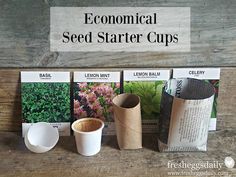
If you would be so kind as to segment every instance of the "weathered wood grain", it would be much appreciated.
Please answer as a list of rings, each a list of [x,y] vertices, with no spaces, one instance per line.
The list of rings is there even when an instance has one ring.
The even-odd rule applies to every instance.
[[[1,122],[0,127],[0,131],[21,131],[21,113],[20,90],[20,70],[33,70],[31,69],[0,69],[0,118]],[[235,92],[236,88],[236,68],[222,68],[221,73],[220,88],[219,93],[218,106],[218,110],[217,129],[220,130],[228,129],[232,129],[236,128],[236,121],[235,117],[236,113],[236,96]],[[60,70],[67,71],[72,71],[85,70],[83,69],[54,69],[46,68],[41,70],[47,70],[56,71]],[[113,68],[115,69],[110,68],[109,70],[121,70],[123,69]],[[41,69],[38,68],[34,70],[40,70]]]
[[[225,68],[224,67],[221,71],[220,87],[218,101],[218,114],[217,125],[217,129],[222,129],[230,128],[231,126],[235,128],[236,126],[236,104],[235,99],[236,101],[236,95],[235,91],[236,87],[236,69],[234,68],[229,69]]]
[[[189,66],[236,66],[236,0],[201,0],[197,1],[193,0],[185,1],[187,0],[160,0],[137,0],[135,1],[131,0],[111,1],[107,0],[97,1],[91,0],[87,1],[69,0],[47,0],[43,1],[23,0],[15,1],[12,0],[8,1],[0,1],[0,67],[92,67],[156,67]],[[54,6],[81,6],[85,7],[90,6],[114,6],[167,7],[191,7],[191,52],[185,53],[166,53],[148,52],[138,53],[120,52],[116,53],[112,52],[58,52],[49,52],[49,9]]]
[[[0,164],[0,177],[36,177],[40,176],[51,177],[61,177],[65,176],[76,177],[82,176],[91,177],[107,177],[105,176],[114,177],[122,176],[125,177],[155,177],[162,177],[173,176],[167,173],[170,172],[191,172],[191,169],[172,168],[168,168],[168,162],[177,163],[183,161],[186,163],[212,163],[214,162],[223,163],[222,168],[208,169],[203,168],[198,171],[198,176],[203,176],[199,173],[207,172],[208,175],[203,175],[206,176],[219,176],[214,174],[222,173],[226,174],[220,176],[235,176],[236,172],[236,168],[228,169],[224,164],[225,157],[229,156],[236,160],[235,148],[236,144],[236,130],[225,131],[227,130],[209,133],[208,144],[208,151],[204,153],[203,152],[177,153],[159,153],[157,150],[157,135],[150,134],[148,135],[143,135],[143,149],[135,150],[119,150],[117,144],[115,136],[107,136],[102,138],[102,147],[100,153],[91,157],[85,157],[76,153],[76,147],[74,137],[61,137],[55,148],[48,152],[43,154],[36,154],[27,150],[21,136],[11,132],[0,132],[0,155],[1,159]],[[191,175],[176,175],[174,176],[189,176]]]

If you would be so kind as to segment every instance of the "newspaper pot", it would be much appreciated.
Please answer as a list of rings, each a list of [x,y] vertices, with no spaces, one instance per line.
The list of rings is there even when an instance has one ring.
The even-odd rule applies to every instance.
[[[181,79],[173,79],[169,80],[164,88],[163,88],[161,104],[159,127],[159,134],[158,143],[160,151],[206,151],[207,144],[208,130],[212,108],[213,107],[214,95],[215,91],[213,86],[209,83],[202,80],[185,78]]]
[[[101,142],[102,130],[104,127],[104,123],[100,119],[92,118],[83,118],[76,121],[72,124],[72,129],[74,132],[76,143],[78,153],[85,156],[91,156],[96,154],[100,151],[101,147]]]
[[[115,123],[116,128],[116,132],[118,144],[120,149],[137,149],[142,148],[142,131],[141,114],[140,103],[140,99],[137,95],[125,93],[123,94],[117,95],[117,96],[113,98],[112,103],[113,101],[113,107]]]

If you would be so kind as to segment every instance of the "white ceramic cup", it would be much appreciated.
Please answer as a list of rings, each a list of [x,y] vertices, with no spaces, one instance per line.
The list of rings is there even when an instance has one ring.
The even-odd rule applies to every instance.
[[[91,156],[96,154],[100,151],[101,147],[101,144],[102,130],[104,127],[104,122],[99,119],[93,118],[81,118],[83,119],[76,120],[72,125],[72,129],[74,132],[76,143],[78,153],[85,156]]]

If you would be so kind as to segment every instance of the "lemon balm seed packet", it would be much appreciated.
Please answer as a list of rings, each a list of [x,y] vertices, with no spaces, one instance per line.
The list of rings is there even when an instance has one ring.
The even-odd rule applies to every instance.
[[[143,132],[146,133],[153,133],[158,132],[158,120],[160,113],[160,105],[161,101],[162,89],[165,84],[170,78],[170,70],[125,70],[123,74],[123,82],[124,92],[127,93],[131,93],[135,94],[139,96],[141,100],[141,104],[142,124]]]

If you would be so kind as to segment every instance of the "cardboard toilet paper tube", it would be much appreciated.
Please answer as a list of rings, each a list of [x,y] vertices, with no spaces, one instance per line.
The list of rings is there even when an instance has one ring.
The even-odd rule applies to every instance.
[[[140,103],[140,99],[137,95],[124,93],[117,96],[112,100],[113,102],[114,117],[115,119],[116,131],[118,143],[120,149],[137,149],[142,148],[142,131],[141,114]]]
[[[206,151],[207,147],[208,128],[209,126],[214,97],[214,88],[211,84],[201,80],[185,78],[186,79],[172,79],[168,81],[166,85],[163,89],[162,95],[160,117],[159,126],[160,124],[159,131],[158,145],[160,151]]]

